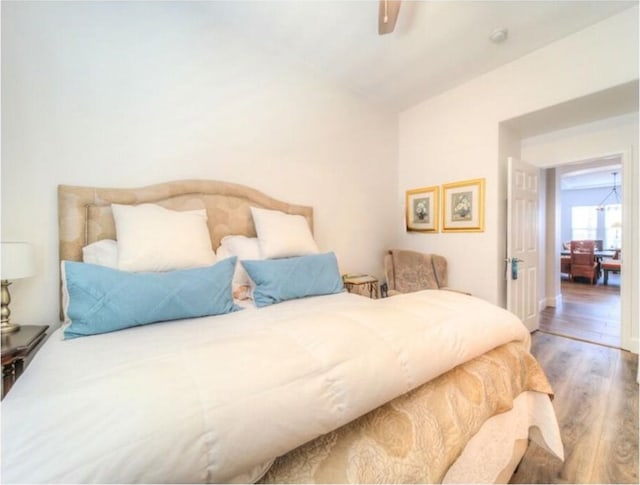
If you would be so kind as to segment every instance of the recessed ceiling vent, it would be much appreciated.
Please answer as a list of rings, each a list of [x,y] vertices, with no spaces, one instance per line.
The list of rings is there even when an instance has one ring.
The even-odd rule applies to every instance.
[[[495,44],[499,44],[503,42],[507,39],[508,35],[508,30],[505,28],[498,28],[491,32],[489,36],[489,40]]]

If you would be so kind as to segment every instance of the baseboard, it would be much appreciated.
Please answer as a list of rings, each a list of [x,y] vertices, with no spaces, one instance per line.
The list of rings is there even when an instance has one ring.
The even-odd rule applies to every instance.
[[[558,303],[561,299],[561,294],[558,295],[554,297],[547,297],[543,299],[539,302],[539,311],[542,311],[544,308],[549,307],[557,307]]]

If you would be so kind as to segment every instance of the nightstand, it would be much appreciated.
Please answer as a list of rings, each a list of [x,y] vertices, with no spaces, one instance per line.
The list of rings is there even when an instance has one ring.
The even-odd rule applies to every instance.
[[[7,334],[1,335],[1,353],[2,375],[2,399],[5,396],[22,372],[24,368],[24,361],[35,354],[35,352],[40,343],[44,341],[48,326],[40,326],[22,325],[17,331]]]
[[[349,293],[354,293],[369,297],[370,298],[378,298],[378,279],[369,275],[344,275],[343,280],[345,287]]]

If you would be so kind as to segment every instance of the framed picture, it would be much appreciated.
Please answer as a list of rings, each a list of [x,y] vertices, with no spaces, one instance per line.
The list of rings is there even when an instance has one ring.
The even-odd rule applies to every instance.
[[[442,185],[443,191],[443,216],[442,220],[443,228],[443,232],[480,232],[484,231],[484,201],[485,179],[474,179],[461,182],[446,184]]]
[[[438,232],[439,208],[439,187],[434,186],[408,190],[406,193],[406,231]]]

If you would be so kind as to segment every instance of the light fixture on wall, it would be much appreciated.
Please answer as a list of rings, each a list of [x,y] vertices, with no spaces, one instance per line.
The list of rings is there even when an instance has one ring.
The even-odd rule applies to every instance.
[[[620,198],[617,189],[616,179],[618,172],[612,172],[613,178],[613,186],[611,190],[604,198],[597,207],[596,210],[601,211],[605,211],[605,202],[613,195],[615,198],[615,203],[620,205]]]
[[[33,252],[31,245],[25,242],[1,242],[1,264],[0,268],[1,290],[0,328],[2,334],[10,333],[19,330],[19,325],[10,323],[10,311],[9,306],[11,299],[8,287],[13,280],[29,277],[35,275],[35,264]]]

